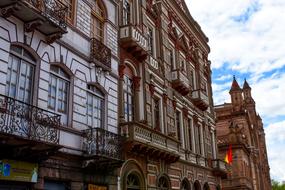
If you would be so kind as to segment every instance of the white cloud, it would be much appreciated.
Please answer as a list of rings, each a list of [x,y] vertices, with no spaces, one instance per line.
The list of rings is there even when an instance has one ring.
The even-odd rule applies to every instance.
[[[285,72],[280,69],[285,67],[285,59],[284,55],[285,49],[285,25],[283,24],[285,20],[285,0],[220,0],[216,1],[208,0],[185,0],[193,17],[197,20],[205,34],[209,37],[211,50],[210,57],[212,64],[212,68],[216,69],[218,78],[213,80],[219,83],[213,83],[214,99],[215,104],[220,104],[225,102],[229,102],[230,96],[228,93],[230,88],[230,82],[220,84],[228,79],[228,73],[224,76],[219,75],[219,69],[225,69],[232,70],[236,73],[241,73],[248,76],[248,80],[252,88],[252,93],[256,102],[257,110],[262,116],[264,123],[275,122],[265,127],[268,150],[268,154],[271,170],[271,177],[278,180],[285,180],[285,167],[284,163],[285,153],[282,148],[285,147],[285,121],[281,121],[285,116],[285,100],[284,96],[285,90]],[[243,22],[236,22],[239,18]]]
[[[285,85],[281,85],[285,83],[285,73],[281,73],[283,74],[275,74],[271,76],[260,79],[262,80],[257,81],[251,85],[252,87],[252,94],[256,102],[257,109],[265,119],[269,119],[274,118],[280,116],[285,116],[285,98],[284,100]]]
[[[285,62],[282,58],[284,54],[285,50],[284,36],[285,26],[283,23],[285,19],[284,8],[285,10],[285,4],[283,0],[276,0],[272,1],[264,0],[221,0],[213,2],[212,0],[186,0],[186,2],[189,6],[191,13],[198,22],[210,40],[210,46],[212,50],[210,56],[213,68],[220,68],[226,63],[231,63],[228,67],[241,72],[245,72],[260,73],[280,68],[285,66]],[[245,23],[241,22],[237,22],[233,19],[239,16],[245,14],[247,10],[255,6],[256,6],[257,11],[250,15],[249,19]]]
[[[285,181],[285,166],[284,162],[285,154],[284,150],[285,132],[285,121],[281,121],[270,125],[266,128],[265,127],[266,139],[267,143],[268,157],[270,161],[271,173],[271,177],[272,177],[281,181]]]

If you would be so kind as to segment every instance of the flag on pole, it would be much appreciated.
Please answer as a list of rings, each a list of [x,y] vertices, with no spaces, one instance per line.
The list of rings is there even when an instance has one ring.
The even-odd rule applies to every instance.
[[[232,163],[232,145],[229,145],[229,147],[226,154],[225,159],[224,161],[228,164]]]

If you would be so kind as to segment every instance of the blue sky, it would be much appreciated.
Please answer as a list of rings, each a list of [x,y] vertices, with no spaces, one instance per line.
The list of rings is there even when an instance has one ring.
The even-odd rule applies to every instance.
[[[220,104],[225,102],[229,102],[230,97],[228,93],[231,83],[234,74],[237,78],[241,86],[245,77],[247,79],[252,88],[252,94],[255,99],[258,113],[262,116],[266,134],[267,146],[269,162],[271,169],[270,173],[272,178],[279,181],[285,181],[285,165],[283,159],[285,159],[285,152],[282,147],[285,147],[285,96],[285,56],[285,16],[284,12],[285,8],[285,0],[280,0],[185,0],[191,14],[200,25],[205,34],[209,37],[209,43],[211,50],[209,57],[212,63],[214,100],[215,104]]]

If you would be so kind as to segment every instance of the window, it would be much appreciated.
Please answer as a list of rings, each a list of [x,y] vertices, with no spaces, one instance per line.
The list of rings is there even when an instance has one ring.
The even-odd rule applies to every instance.
[[[202,152],[202,140],[201,127],[199,124],[197,130],[198,128],[198,154],[200,154],[201,156]]]
[[[92,86],[88,85],[87,100],[87,125],[91,127],[99,128],[103,128],[104,104],[104,94],[94,86]]]
[[[102,42],[103,42],[104,36],[104,11],[103,6],[101,1],[96,0],[92,10],[91,23],[91,37],[92,37]]]
[[[63,124],[67,124],[68,108],[69,85],[69,83],[70,78],[69,77],[64,70],[60,68],[55,66],[51,66],[50,70],[51,70],[49,85],[48,96],[48,108],[61,115],[61,121]]]
[[[164,176],[163,176],[159,178],[158,185],[158,190],[169,190],[170,188],[170,184],[168,179]]]
[[[191,188],[189,183],[187,179],[184,179],[181,184],[181,190],[190,190]]]
[[[192,152],[193,151],[193,147],[192,140],[193,136],[192,135],[192,121],[189,117],[188,119],[188,128],[189,142],[189,148]]]
[[[170,52],[170,60],[171,68],[174,69],[175,68],[174,63],[175,62],[174,59],[175,59],[174,56],[174,49],[171,49]]]
[[[123,86],[124,92],[124,109],[125,121],[133,121],[134,115],[134,99],[133,84],[133,80],[128,75],[124,75],[124,82]]]
[[[153,105],[154,111],[154,127],[156,130],[161,131],[160,124],[160,119],[161,121],[160,114],[160,99],[158,98],[154,98],[154,107]]]
[[[149,47],[150,49],[149,50],[151,55],[154,56],[154,35],[153,28],[149,26],[147,30],[149,31],[147,31],[148,41]]]
[[[196,150],[196,154],[201,154],[201,137],[200,126],[198,125],[199,126],[195,126],[195,140]]]
[[[138,190],[142,189],[140,188],[141,184],[140,186],[140,181],[138,176],[132,173],[128,175],[127,178],[127,190]]]
[[[128,0],[123,0],[123,25],[127,25],[130,24],[131,18],[131,9],[130,4]]]
[[[179,64],[180,64],[178,68],[182,71],[185,72],[186,72],[186,61],[184,55],[183,56],[180,52],[179,60]]]
[[[191,69],[189,75],[190,73],[189,79],[190,85],[192,88],[193,90],[194,88],[194,70]]]
[[[8,62],[8,66],[6,82],[6,95],[8,96],[24,102],[27,103],[31,103],[32,99],[33,80],[34,78],[35,66],[36,62],[33,56],[26,50],[20,47],[16,46],[11,46],[11,52],[9,56]]]
[[[176,123],[177,133],[177,137],[179,141],[181,140],[180,127],[181,129],[180,115],[181,115],[179,111],[176,111]]]
[[[203,80],[201,83],[201,89],[203,93],[207,95],[207,84],[206,80]]]
[[[66,9],[67,15],[67,20],[71,23],[73,22],[74,14],[75,10],[74,12],[74,0],[62,0],[64,4],[65,6],[66,4],[67,10]]]

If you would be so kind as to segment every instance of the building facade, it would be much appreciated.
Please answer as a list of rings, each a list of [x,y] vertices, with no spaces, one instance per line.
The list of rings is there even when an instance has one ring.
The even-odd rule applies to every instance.
[[[1,0],[0,5],[0,95],[0,130],[1,162],[0,189],[39,189],[56,190],[71,189],[78,190],[95,188],[96,184],[109,189],[117,189],[117,175],[114,170],[122,164],[120,149],[121,138],[118,134],[118,68],[119,61],[118,46],[118,5],[116,0]]]
[[[212,95],[210,62],[207,57],[210,50],[207,38],[189,12],[184,1],[124,0],[0,0],[0,148],[0,189],[21,190],[37,189],[42,190],[70,190],[160,189],[220,189],[220,177],[226,173],[224,162],[217,159],[214,113]]]
[[[232,163],[228,168],[227,178],[222,180],[223,189],[227,190],[238,189],[243,190],[247,189],[254,190],[271,190],[271,183],[269,171],[269,167],[266,148],[265,135],[261,117],[258,115],[255,106],[255,102],[251,94],[251,88],[245,79],[242,90],[234,77],[230,91],[231,99],[231,103],[226,103],[221,105],[217,105],[215,109],[217,116],[217,121],[216,125],[218,142],[219,158],[224,158],[229,147],[231,144],[233,159]]]
[[[126,139],[123,153],[125,161],[120,170],[120,189],[219,189],[220,175],[225,175],[225,163],[217,159],[214,115],[211,82],[211,73],[210,62],[207,57],[210,49],[207,44],[208,40],[189,12],[184,1],[180,0],[166,0],[156,1],[152,0],[142,1],[121,0],[119,17],[120,33],[119,45],[120,53],[119,76],[119,120],[120,132]]]

